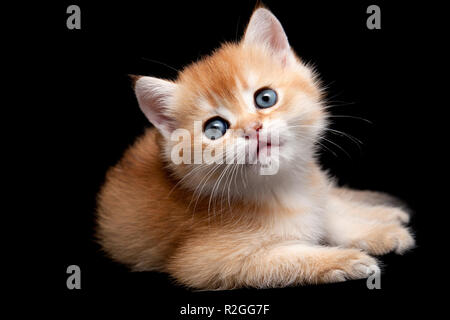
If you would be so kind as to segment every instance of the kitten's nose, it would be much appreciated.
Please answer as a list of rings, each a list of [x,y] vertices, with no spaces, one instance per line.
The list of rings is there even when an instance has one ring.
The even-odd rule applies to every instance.
[[[259,121],[253,121],[255,122],[251,122],[245,129],[245,138],[248,139],[252,138],[253,139],[258,139],[259,133],[259,132],[263,127],[262,123]]]
[[[256,131],[256,132],[260,131],[263,127],[262,123],[259,121],[254,121],[256,122],[252,122],[248,127],[247,130],[252,131]]]

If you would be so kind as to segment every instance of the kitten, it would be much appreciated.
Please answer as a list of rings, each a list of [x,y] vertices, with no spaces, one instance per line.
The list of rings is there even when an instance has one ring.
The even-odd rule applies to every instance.
[[[181,284],[197,289],[228,289],[242,287],[275,287],[313,283],[325,283],[364,278],[377,269],[377,261],[369,255],[379,255],[394,251],[400,254],[414,246],[414,239],[405,225],[410,218],[406,212],[392,204],[390,197],[381,193],[340,188],[320,169],[315,158],[317,142],[325,130],[327,116],[322,100],[322,92],[314,74],[294,53],[279,21],[269,10],[260,7],[253,13],[243,38],[239,43],[226,44],[209,56],[185,68],[174,82],[144,76],[135,78],[135,90],[140,108],[155,128],[149,129],[125,154],[122,160],[110,170],[98,199],[98,238],[104,249],[112,258],[138,271],[154,270],[168,273]],[[235,151],[230,162],[197,162],[194,158],[213,148],[212,159],[229,159],[228,151],[217,147],[224,143]],[[179,137],[185,138],[181,145]]]

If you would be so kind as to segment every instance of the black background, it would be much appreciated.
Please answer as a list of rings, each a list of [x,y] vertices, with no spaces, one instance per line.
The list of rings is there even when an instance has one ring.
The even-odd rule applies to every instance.
[[[384,265],[380,290],[368,290],[364,280],[328,285],[262,290],[247,289],[222,292],[194,292],[175,286],[166,275],[154,273],[132,273],[103,256],[94,240],[96,194],[102,184],[107,169],[119,160],[124,150],[150,125],[138,108],[127,74],[140,74],[174,79],[180,68],[217,48],[224,41],[234,41],[241,37],[254,6],[254,1],[193,2],[151,1],[124,1],[120,3],[77,1],[62,1],[57,4],[45,6],[45,32],[41,33],[35,52],[44,54],[45,81],[49,95],[42,112],[49,120],[40,127],[53,151],[47,163],[50,167],[45,223],[49,230],[41,232],[50,239],[48,248],[53,259],[44,262],[51,272],[52,285],[47,287],[56,301],[64,301],[78,310],[94,305],[103,310],[145,311],[148,319],[184,319],[179,314],[180,307],[187,304],[218,307],[224,304],[270,304],[270,314],[265,318],[282,319],[299,319],[308,315],[345,314],[385,316],[387,312],[426,308],[431,313],[434,307],[423,300],[441,284],[436,267],[433,241],[436,209],[432,204],[437,186],[431,173],[434,163],[430,157],[434,146],[429,136],[433,127],[428,118],[430,109],[422,104],[430,93],[424,92],[422,53],[429,40],[423,17],[432,20],[430,7],[380,1],[339,2],[309,1],[264,1],[284,26],[292,47],[304,59],[316,67],[327,90],[334,122],[332,128],[343,131],[362,141],[360,147],[346,137],[330,134],[326,137],[341,146],[344,151],[330,143],[323,142],[332,151],[322,150],[321,163],[344,184],[354,188],[386,191],[403,199],[413,211],[412,228],[416,234],[417,248],[403,256],[391,254],[380,258]],[[82,272],[82,290],[66,289],[66,267],[72,264],[80,265]],[[66,7],[77,3],[81,9],[82,30],[67,30],[66,25]],[[371,3],[381,6],[382,30],[366,29],[366,9]],[[228,319],[260,318],[253,316],[235,316]]]

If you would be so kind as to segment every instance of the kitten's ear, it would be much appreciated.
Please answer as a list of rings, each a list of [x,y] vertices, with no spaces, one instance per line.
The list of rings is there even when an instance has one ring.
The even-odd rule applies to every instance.
[[[148,119],[164,136],[168,137],[174,129],[174,122],[169,111],[171,98],[172,98],[177,85],[172,82],[152,77],[143,77],[133,77],[135,93],[140,107],[142,111]]]
[[[242,42],[245,44],[254,44],[266,46],[277,56],[281,59],[283,64],[291,61],[294,57],[289,44],[288,39],[280,22],[268,9],[262,8],[258,8],[253,13],[244,35]]]

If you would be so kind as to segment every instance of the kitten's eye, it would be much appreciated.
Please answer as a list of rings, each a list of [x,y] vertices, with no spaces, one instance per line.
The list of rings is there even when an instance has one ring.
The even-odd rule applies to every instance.
[[[218,117],[215,117],[210,119],[205,123],[204,130],[206,137],[212,140],[218,139],[224,135],[229,127],[229,125],[227,121],[222,118]]]
[[[256,92],[254,97],[256,106],[259,108],[267,108],[271,107],[275,105],[277,101],[277,94],[274,90],[267,88],[263,88],[265,89],[261,89]]]

